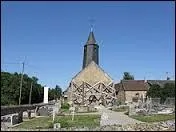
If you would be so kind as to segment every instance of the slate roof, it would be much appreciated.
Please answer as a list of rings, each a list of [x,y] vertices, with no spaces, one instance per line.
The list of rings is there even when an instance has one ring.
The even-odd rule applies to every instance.
[[[96,42],[93,31],[91,31],[89,35],[88,39],[86,43],[87,45],[90,44],[96,44]]]
[[[157,84],[161,87],[165,87],[163,86],[167,83],[175,83],[175,80],[147,80],[147,83],[151,85],[156,84]]]
[[[118,90],[121,88],[123,88],[125,92],[126,91],[147,91],[148,87],[147,89],[147,85],[144,80],[122,80],[120,83],[116,84],[115,85],[115,89]]]

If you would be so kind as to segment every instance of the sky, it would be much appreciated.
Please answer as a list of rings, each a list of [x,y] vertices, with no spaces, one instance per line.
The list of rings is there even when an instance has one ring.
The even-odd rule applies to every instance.
[[[67,88],[72,78],[82,69],[83,57],[83,47],[87,41],[90,30],[90,19],[94,19],[94,27],[93,29],[96,40],[99,46],[99,64],[102,69],[110,75],[114,82],[119,82],[123,77],[123,72],[130,72],[136,80],[141,80],[145,79],[150,80],[157,79],[155,80],[166,79],[166,71],[172,80],[175,73],[175,21],[175,3],[167,1],[149,2],[136,2],[123,1],[110,2],[106,1],[98,2],[83,2],[78,2],[41,1],[7,2],[3,1],[1,4],[1,70],[9,72],[22,72],[22,62],[25,61],[24,69],[24,73],[30,76],[36,76],[41,84],[53,88],[58,85],[63,89]]]

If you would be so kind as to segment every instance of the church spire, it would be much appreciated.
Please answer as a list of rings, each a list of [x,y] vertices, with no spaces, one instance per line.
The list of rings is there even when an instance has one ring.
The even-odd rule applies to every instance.
[[[90,31],[88,39],[86,43],[87,45],[90,44],[96,44],[96,42],[93,31],[92,26],[91,28],[91,33]]]
[[[99,57],[98,53],[99,55],[99,49],[98,51],[99,47],[98,44],[96,42],[92,28],[91,26],[91,31],[90,31],[88,39],[85,45],[84,46],[84,50],[83,63],[83,67],[82,67],[83,69],[89,64],[93,61],[98,65],[99,63]]]

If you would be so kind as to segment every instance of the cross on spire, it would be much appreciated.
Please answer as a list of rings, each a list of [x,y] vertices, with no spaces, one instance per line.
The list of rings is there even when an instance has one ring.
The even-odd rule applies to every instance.
[[[96,19],[90,18],[89,21],[91,29],[91,32],[93,32],[93,27],[95,20]]]

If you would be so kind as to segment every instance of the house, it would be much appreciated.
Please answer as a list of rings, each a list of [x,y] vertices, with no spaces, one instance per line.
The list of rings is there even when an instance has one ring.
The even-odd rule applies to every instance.
[[[147,90],[152,86],[150,85],[157,84],[161,87],[165,87],[163,86],[167,83],[175,83],[175,80],[146,80],[148,81],[142,80],[121,80],[121,82],[116,84],[115,85],[117,100],[121,102],[121,103],[125,103],[126,101],[126,103],[134,101],[137,101],[139,99],[145,99],[146,97]]]
[[[121,82],[117,84],[115,84],[115,85],[117,100],[121,102],[122,103],[126,103],[136,101],[139,99],[144,99],[146,98],[146,94],[149,87],[149,85],[144,81],[146,80],[121,80]]]

